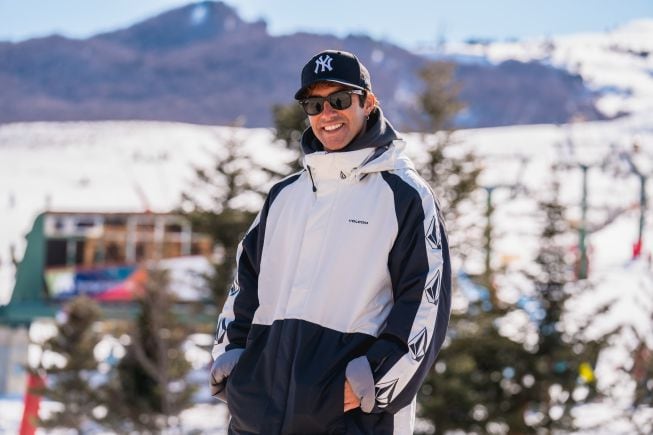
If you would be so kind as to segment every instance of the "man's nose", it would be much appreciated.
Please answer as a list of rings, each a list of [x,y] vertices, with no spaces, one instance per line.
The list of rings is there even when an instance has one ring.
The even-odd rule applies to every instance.
[[[328,114],[330,114],[336,111],[337,110],[333,108],[328,101],[329,100],[325,100],[324,103],[323,113]]]

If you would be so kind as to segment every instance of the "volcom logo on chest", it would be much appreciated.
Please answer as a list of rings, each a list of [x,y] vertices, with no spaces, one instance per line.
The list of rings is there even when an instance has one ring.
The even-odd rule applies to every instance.
[[[355,219],[348,219],[348,222],[351,223],[357,224],[368,225],[369,223],[369,222],[365,220]]]
[[[327,55],[323,56],[320,56],[315,62],[315,68],[314,73],[317,74],[321,66],[321,71],[319,72],[325,72],[326,70],[331,71],[333,70],[331,63],[333,59],[331,56]]]

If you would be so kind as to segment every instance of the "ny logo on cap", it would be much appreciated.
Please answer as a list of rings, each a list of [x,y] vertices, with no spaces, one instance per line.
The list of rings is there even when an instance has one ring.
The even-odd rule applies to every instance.
[[[330,55],[326,55],[324,56],[320,56],[315,62],[315,68],[314,73],[317,74],[321,66],[321,71],[319,72],[325,72],[328,68],[328,71],[332,71],[333,69],[331,65],[333,59]]]

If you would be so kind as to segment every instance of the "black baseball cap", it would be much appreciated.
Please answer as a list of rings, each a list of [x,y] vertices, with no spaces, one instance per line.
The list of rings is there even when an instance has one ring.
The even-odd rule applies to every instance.
[[[331,50],[325,50],[312,57],[302,69],[301,78],[301,88],[295,93],[295,99],[300,100],[305,97],[306,92],[309,86],[319,82],[328,82],[340,84],[356,89],[367,91],[371,91],[371,82],[369,73],[367,69],[356,56],[351,53],[345,51]]]

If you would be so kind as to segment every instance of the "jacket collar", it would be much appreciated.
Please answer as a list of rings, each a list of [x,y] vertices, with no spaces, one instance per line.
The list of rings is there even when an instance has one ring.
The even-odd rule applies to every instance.
[[[346,152],[330,152],[320,151],[309,154],[304,157],[304,166],[309,171],[315,185],[327,180],[357,181],[363,178],[366,174],[408,167],[412,168],[413,166],[409,159],[404,155],[403,150],[405,145],[403,141],[397,140],[389,144],[373,149],[364,149]]]

